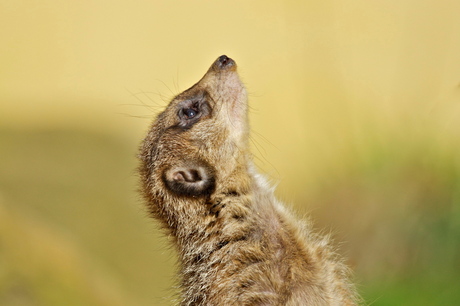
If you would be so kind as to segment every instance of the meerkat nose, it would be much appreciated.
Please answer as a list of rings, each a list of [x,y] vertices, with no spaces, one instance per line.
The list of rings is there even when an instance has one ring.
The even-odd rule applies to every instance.
[[[215,63],[215,66],[219,69],[228,69],[234,66],[235,66],[235,61],[225,55],[221,55],[217,60]]]
[[[225,66],[228,62],[230,59],[225,55],[223,55],[219,57],[218,60],[221,64],[221,65]]]

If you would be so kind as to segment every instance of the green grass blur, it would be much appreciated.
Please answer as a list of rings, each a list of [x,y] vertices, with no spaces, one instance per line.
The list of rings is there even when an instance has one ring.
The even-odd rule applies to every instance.
[[[276,195],[301,215],[310,214],[318,230],[333,234],[340,253],[347,257],[366,305],[460,305],[460,46],[460,1],[367,1],[235,1],[234,5],[218,1],[108,1],[76,2],[49,0],[30,2],[0,0],[0,223],[0,305],[173,305],[175,297],[175,253],[155,223],[147,215],[138,192],[136,150],[154,116],[172,96],[196,83],[216,57],[224,53],[235,59],[249,93],[253,151],[257,165],[277,186]]]

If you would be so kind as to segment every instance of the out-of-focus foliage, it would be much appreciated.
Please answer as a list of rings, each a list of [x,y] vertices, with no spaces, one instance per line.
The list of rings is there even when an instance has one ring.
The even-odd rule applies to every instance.
[[[216,57],[224,53],[235,59],[249,91],[253,149],[257,165],[277,186],[277,195],[301,214],[309,212],[319,229],[332,233],[355,272],[359,290],[368,305],[455,305],[460,303],[460,41],[459,1],[262,1],[142,1],[65,1],[49,0],[30,2],[0,0],[0,223],[0,305],[174,305],[174,252],[153,221],[148,218],[137,191],[136,150],[152,119],[171,97],[196,82]]]

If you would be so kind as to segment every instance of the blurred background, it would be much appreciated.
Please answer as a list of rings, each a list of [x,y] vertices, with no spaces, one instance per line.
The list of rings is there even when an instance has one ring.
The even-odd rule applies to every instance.
[[[221,53],[234,58],[250,95],[252,140],[257,165],[277,187],[277,195],[301,215],[311,214],[317,228],[333,234],[337,246],[353,268],[359,291],[368,305],[459,305],[460,297],[460,2],[447,0],[367,1],[145,1],[63,1],[53,0],[31,1],[0,0],[0,305],[173,305],[175,296],[175,253],[152,219],[148,217],[138,193],[136,150],[152,119],[174,95],[194,84]]]

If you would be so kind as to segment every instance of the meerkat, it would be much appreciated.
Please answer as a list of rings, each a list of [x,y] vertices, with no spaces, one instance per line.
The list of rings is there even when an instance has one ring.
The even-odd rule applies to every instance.
[[[349,277],[349,269],[331,248],[328,238],[315,234],[309,224],[298,220],[275,198],[273,189],[262,175],[258,174],[253,163],[249,145],[248,107],[246,90],[238,75],[236,62],[223,54],[212,65],[204,76],[195,85],[176,96],[157,117],[140,147],[140,172],[143,193],[151,215],[160,221],[173,241],[179,255],[180,290],[180,305],[356,305],[359,298]]]

